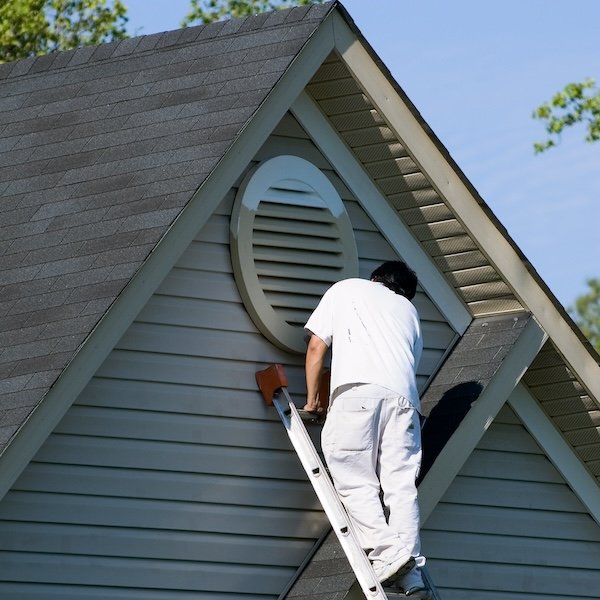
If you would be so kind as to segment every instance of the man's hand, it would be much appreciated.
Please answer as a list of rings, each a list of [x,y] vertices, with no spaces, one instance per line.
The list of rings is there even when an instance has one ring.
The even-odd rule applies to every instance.
[[[317,336],[312,334],[307,347],[305,368],[307,391],[307,401],[304,407],[304,411],[316,413],[322,411],[319,406],[319,387],[325,358],[328,348],[327,344]]]

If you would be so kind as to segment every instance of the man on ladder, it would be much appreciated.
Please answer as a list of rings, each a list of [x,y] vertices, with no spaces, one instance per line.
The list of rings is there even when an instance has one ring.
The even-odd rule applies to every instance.
[[[394,587],[409,598],[418,599],[430,598],[420,571],[426,560],[420,553],[419,518],[416,484],[421,458],[419,400],[416,384],[416,370],[423,347],[418,315],[411,301],[416,292],[417,276],[402,260],[383,263],[372,274],[370,280],[350,279],[336,283],[326,292],[305,326],[311,335],[306,354],[307,401],[304,409],[309,412],[319,411],[318,389],[327,351],[333,342],[331,373],[331,397],[327,418],[322,433],[322,449],[336,489],[353,522],[361,545],[367,552],[377,577],[385,587]]]

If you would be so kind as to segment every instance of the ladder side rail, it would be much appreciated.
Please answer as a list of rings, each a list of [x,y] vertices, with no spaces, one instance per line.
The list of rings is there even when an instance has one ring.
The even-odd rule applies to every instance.
[[[434,584],[426,565],[421,566],[421,573],[425,584],[427,588],[430,592],[432,596],[432,600],[442,600]]]

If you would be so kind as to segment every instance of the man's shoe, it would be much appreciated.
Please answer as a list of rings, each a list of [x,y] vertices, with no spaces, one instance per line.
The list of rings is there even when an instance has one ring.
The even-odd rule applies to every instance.
[[[416,566],[409,571],[405,573],[401,580],[398,581],[398,585],[404,592],[405,596],[413,600],[432,600],[433,596],[432,594],[425,584],[422,577],[421,570]]]
[[[383,587],[392,587],[396,582],[410,571],[412,570],[415,564],[414,558],[409,554],[405,554],[400,556],[395,560],[380,569],[375,569],[375,572],[378,579]]]

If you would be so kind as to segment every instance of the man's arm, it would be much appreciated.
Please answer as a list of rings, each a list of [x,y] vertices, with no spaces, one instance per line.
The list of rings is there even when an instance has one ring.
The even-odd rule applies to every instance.
[[[323,369],[325,357],[327,353],[328,347],[326,343],[317,336],[312,334],[307,347],[305,367],[307,394],[307,401],[303,409],[309,412],[317,412],[319,407],[318,402],[318,394],[321,376]]]

